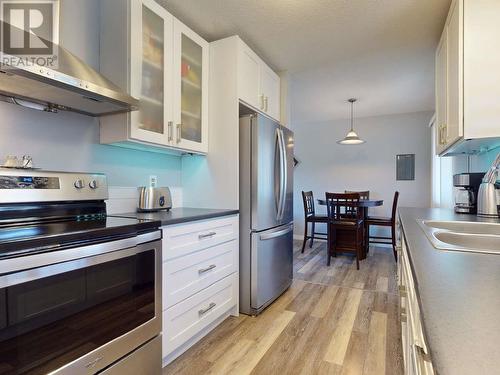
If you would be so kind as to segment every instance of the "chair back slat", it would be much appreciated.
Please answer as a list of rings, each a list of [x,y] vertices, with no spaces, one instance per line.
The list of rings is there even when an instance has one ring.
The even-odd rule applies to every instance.
[[[326,201],[328,218],[331,220],[356,219],[362,219],[361,212],[359,207],[360,195],[359,193],[325,193]]]
[[[305,216],[307,217],[315,215],[315,208],[313,192],[311,191],[307,191],[309,192],[302,191],[303,203]]]
[[[360,199],[363,200],[369,200],[370,198],[370,191],[353,191],[345,190],[345,193],[359,193],[360,195]]]

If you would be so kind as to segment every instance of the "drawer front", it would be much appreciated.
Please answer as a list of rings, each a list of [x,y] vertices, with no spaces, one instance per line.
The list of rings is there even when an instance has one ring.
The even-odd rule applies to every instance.
[[[238,280],[236,275],[230,275],[211,286],[168,309],[163,312],[163,358],[183,344],[213,322],[237,303]]]
[[[236,271],[238,259],[238,242],[233,240],[184,256],[169,260],[163,263],[163,308],[166,309],[193,295]]]
[[[172,226],[163,227],[163,257],[164,261],[182,256],[238,238],[238,216],[227,217]]]

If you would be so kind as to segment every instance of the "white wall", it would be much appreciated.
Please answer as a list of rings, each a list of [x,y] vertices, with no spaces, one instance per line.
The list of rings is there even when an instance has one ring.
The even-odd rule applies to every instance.
[[[370,214],[390,216],[393,196],[397,189],[400,193],[400,206],[428,207],[430,202],[431,170],[431,130],[428,126],[432,113],[428,112],[416,113],[355,119],[355,129],[362,138],[367,141],[363,146],[339,146],[336,141],[343,138],[348,130],[348,120],[339,120],[315,123],[294,123],[292,117],[292,129],[295,133],[295,154],[301,163],[295,168],[294,179],[294,205],[295,235],[303,234],[304,218],[301,190],[312,190],[317,198],[323,197],[326,191],[339,192],[346,190],[370,190],[371,197],[384,200],[384,207],[370,209]],[[396,181],[396,154],[416,154],[416,177],[414,181]],[[318,211],[325,211],[323,207],[317,206]]]
[[[123,149],[111,146],[99,145],[99,125],[97,119],[67,112],[52,114],[31,110],[0,102],[0,159],[9,154],[21,155],[28,154],[34,157],[35,166],[55,170],[105,172],[108,176],[110,185],[121,186],[137,186],[147,184],[149,175],[157,175],[159,184],[181,186],[181,158],[139,151]],[[65,0],[61,2],[60,39],[62,45],[95,68],[99,65],[99,0]]]

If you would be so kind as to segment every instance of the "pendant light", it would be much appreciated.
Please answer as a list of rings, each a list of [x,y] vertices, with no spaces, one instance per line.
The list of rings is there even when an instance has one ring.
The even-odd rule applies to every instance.
[[[365,143],[365,141],[359,138],[359,137],[353,128],[353,124],[354,118],[353,109],[354,103],[358,100],[354,98],[348,99],[348,102],[351,103],[351,126],[350,130],[345,138],[336,142],[339,144],[344,145],[359,145]]]

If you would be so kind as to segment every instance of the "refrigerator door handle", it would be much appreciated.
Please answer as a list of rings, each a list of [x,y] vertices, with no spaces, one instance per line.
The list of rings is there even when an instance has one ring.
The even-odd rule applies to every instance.
[[[272,239],[283,236],[284,235],[290,233],[293,229],[293,225],[292,227],[291,225],[286,228],[278,231],[260,235],[260,240],[263,241]]]
[[[276,152],[278,153],[279,161],[279,178],[278,189],[277,193],[275,197],[276,201],[276,210],[277,208],[276,220],[281,220],[282,213],[283,199],[283,183],[284,179],[283,158],[283,151],[282,142],[281,131],[278,127],[276,130],[276,141],[277,147]]]
[[[288,180],[287,161],[287,155],[286,144],[283,130],[279,129],[281,136],[281,140],[282,162],[282,177],[283,175],[281,189],[282,194],[281,201],[282,202],[281,207],[280,220],[282,220],[284,215],[286,204],[286,196]]]

